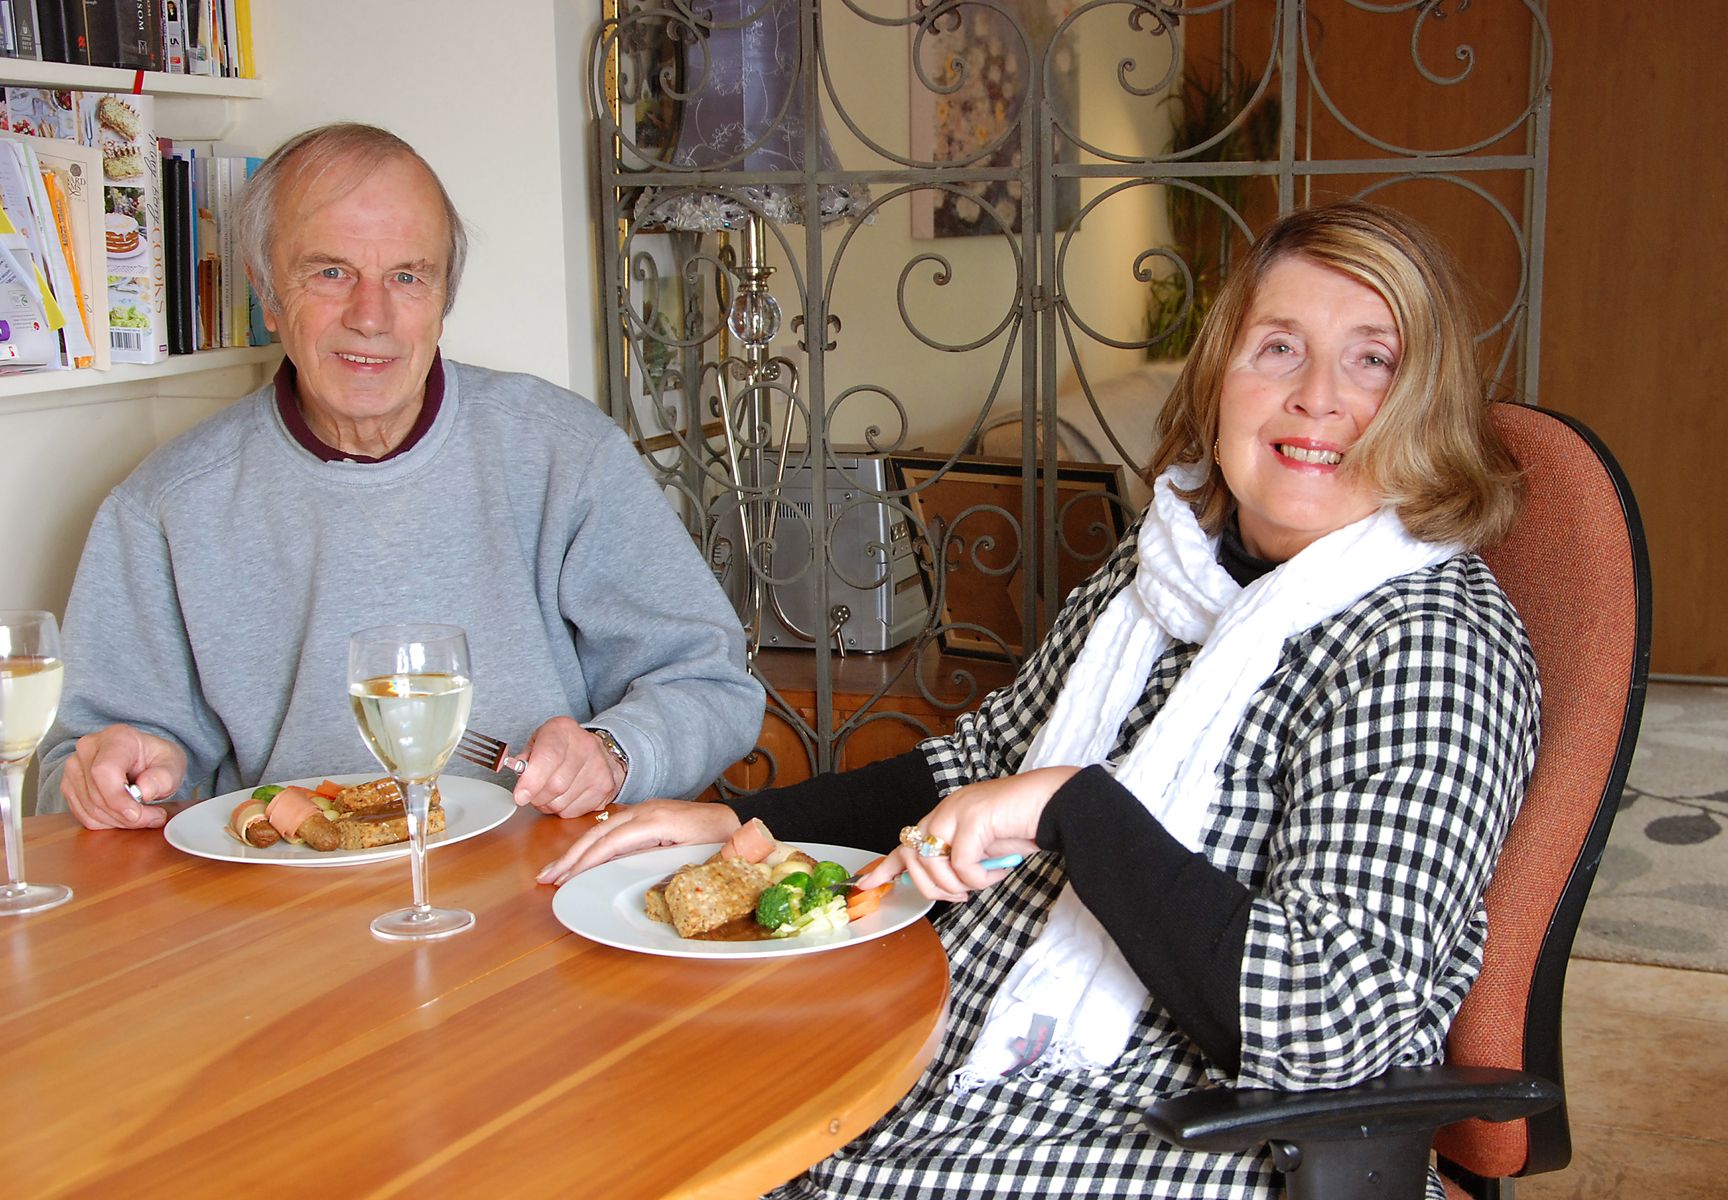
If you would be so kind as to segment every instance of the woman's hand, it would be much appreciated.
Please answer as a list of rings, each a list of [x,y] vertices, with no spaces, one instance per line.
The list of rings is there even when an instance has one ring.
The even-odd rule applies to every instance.
[[[890,881],[905,871],[923,896],[933,900],[958,902],[1006,877],[1006,871],[981,869],[982,860],[1013,853],[1028,855],[1037,850],[1036,835],[1041,816],[1051,796],[1079,769],[1061,765],[963,786],[948,795],[918,824],[923,833],[945,840],[950,847],[947,857],[923,858],[905,846],[894,851],[880,865],[857,882],[860,889]]]
[[[538,883],[557,885],[586,870],[617,857],[660,846],[726,841],[742,824],[734,811],[722,803],[658,799],[607,809],[604,821],[595,822],[580,833],[567,851],[537,874]]]

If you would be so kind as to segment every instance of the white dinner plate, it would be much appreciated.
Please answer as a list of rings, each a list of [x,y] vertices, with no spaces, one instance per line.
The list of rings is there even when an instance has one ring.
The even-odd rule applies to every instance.
[[[219,861],[301,867],[337,867],[369,863],[406,855],[411,851],[407,842],[361,850],[316,851],[306,846],[294,846],[284,840],[263,849],[241,843],[225,828],[234,809],[256,789],[248,788],[221,795],[184,809],[168,821],[163,832],[168,843],[187,853]],[[517,811],[510,793],[498,785],[482,780],[446,775],[438,780],[447,828],[428,839],[428,850],[479,835],[499,826]],[[315,788],[326,778],[345,786],[381,777],[375,773],[341,775],[284,781],[285,786],[294,785]]]
[[[909,884],[897,885],[887,894],[876,911],[840,930],[815,935],[758,941],[714,942],[684,939],[669,925],[650,920],[644,909],[644,896],[651,886],[686,864],[705,862],[721,845],[711,843],[661,848],[613,860],[574,877],[559,888],[553,899],[553,913],[569,929],[591,940],[617,948],[651,954],[687,958],[767,958],[823,952],[877,938],[904,927],[924,915],[932,905]],[[875,853],[836,845],[798,843],[799,848],[817,859],[836,862],[854,873],[879,856]]]

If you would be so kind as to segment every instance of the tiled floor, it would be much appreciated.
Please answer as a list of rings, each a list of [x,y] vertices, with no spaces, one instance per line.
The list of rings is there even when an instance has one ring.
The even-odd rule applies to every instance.
[[[1517,1181],[1518,1200],[1723,1200],[1728,1197],[1728,975],[1574,959],[1569,970],[1565,1006],[1565,1064],[1574,1143],[1573,1163],[1564,1171]]]

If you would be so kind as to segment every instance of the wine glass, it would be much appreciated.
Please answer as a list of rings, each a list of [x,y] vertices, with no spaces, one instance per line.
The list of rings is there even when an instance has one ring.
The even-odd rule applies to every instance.
[[[0,889],[0,916],[29,914],[69,901],[73,891],[62,885],[27,884],[24,880],[24,852],[22,830],[23,783],[28,763],[54,719],[60,699],[63,675],[58,628],[53,614],[40,611],[0,611],[0,780],[0,817],[4,824],[7,873],[5,886]]]
[[[361,735],[403,794],[411,852],[413,906],[382,914],[370,924],[374,935],[389,940],[421,940],[443,938],[474,926],[475,916],[464,909],[432,908],[426,899],[426,828],[433,785],[466,726],[472,699],[468,646],[464,630],[450,625],[413,624],[375,627],[355,633],[350,638],[348,672],[350,701]]]

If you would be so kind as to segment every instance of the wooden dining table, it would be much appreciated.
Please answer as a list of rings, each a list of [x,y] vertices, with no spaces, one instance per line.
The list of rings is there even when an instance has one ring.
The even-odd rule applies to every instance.
[[[933,1054],[944,1025],[949,975],[941,945],[926,919],[874,940],[796,957],[719,960],[663,957],[599,945],[564,928],[534,874],[570,841],[570,825],[524,810],[485,835],[434,849],[428,857],[431,900],[473,910],[478,927],[442,942],[386,944],[369,934],[370,918],[407,901],[410,875],[405,859],[321,870],[215,861],[177,851],[158,831],[88,831],[63,814],[25,819],[28,878],[72,886],[70,904],[0,923],[0,1191],[8,1197],[540,1197],[753,1197],[794,1176],[863,1131],[909,1089]]]

